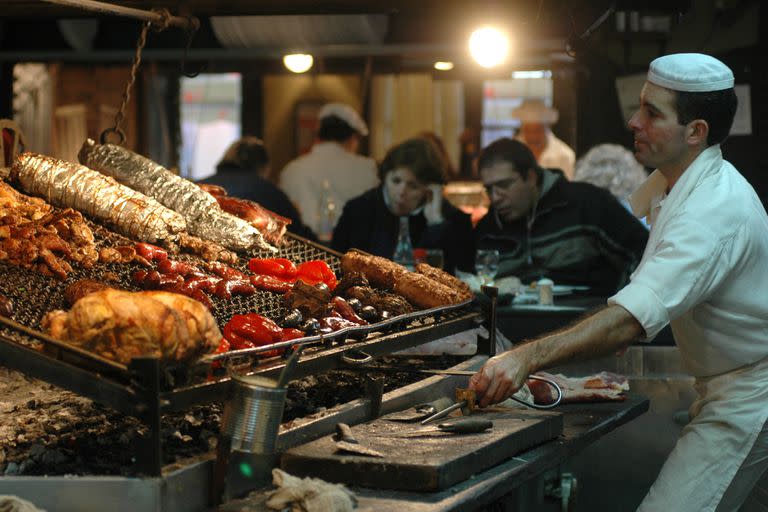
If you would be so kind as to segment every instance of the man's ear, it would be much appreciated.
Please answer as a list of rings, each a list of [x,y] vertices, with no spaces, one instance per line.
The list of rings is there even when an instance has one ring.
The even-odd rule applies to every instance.
[[[709,129],[708,123],[702,119],[695,119],[686,125],[686,141],[689,145],[696,146],[703,145],[701,146],[706,146]]]

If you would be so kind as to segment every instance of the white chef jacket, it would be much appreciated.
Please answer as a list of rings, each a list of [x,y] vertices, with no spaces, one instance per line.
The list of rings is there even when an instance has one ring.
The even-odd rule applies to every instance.
[[[347,201],[378,185],[377,166],[373,159],[350,153],[336,142],[321,142],[314,145],[310,152],[288,163],[280,174],[280,186],[299,210],[306,225],[319,234],[321,227],[320,214],[324,180],[329,183],[335,210],[340,213]]]
[[[547,134],[547,144],[537,160],[540,167],[561,169],[568,180],[573,180],[575,168],[575,153],[566,143],[555,136],[550,130]],[[517,139],[525,143],[524,137],[520,134]]]
[[[768,417],[768,272],[764,269],[768,256],[768,217],[754,190],[729,162],[723,160],[720,146],[714,145],[702,152],[665,196],[667,181],[657,169],[630,199],[637,217],[647,216],[652,226],[644,254],[628,285],[607,301],[624,307],[641,323],[649,342],[669,322],[685,366],[695,378],[699,398],[691,408],[692,422],[687,426],[639,510],[714,511],[755,441]]]

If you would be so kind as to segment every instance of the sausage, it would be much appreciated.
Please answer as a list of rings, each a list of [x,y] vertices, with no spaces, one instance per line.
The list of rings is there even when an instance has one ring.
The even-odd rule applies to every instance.
[[[429,278],[424,275],[416,273],[408,273],[398,277],[393,290],[404,297],[410,302],[418,307],[427,309],[442,306],[463,302],[463,298],[459,292]]]
[[[417,272],[428,277],[433,280],[445,285],[455,290],[466,300],[472,298],[473,294],[468,285],[459,279],[441,269],[429,265],[425,263],[420,263],[415,266]]]
[[[382,287],[392,289],[397,279],[401,276],[409,272],[406,268],[385,258],[376,256],[368,255],[355,251],[348,251],[342,258],[341,265],[342,271],[346,274],[353,272],[359,272],[365,275],[368,280],[373,284]]]
[[[101,282],[88,279],[83,279],[75,282],[68,286],[64,291],[64,295],[65,303],[70,307],[81,298],[91,293],[99,291],[111,287]]]

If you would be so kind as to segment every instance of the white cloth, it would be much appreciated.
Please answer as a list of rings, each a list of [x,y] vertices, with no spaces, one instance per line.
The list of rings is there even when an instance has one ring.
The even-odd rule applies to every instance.
[[[576,159],[574,151],[563,141],[557,138],[550,130],[547,135],[547,144],[538,159],[538,163],[541,167],[561,169],[569,180],[573,180]],[[517,139],[524,143],[526,142],[522,135],[518,135]]]
[[[753,446],[768,416],[768,282],[768,276],[763,267],[768,258],[768,216],[753,189],[731,164],[723,160],[719,145],[704,150],[682,175],[666,197],[667,181],[659,171],[655,171],[631,199],[635,215],[648,215],[652,226],[644,254],[628,285],[607,301],[625,308],[640,322],[650,341],[666,324],[670,323],[685,366],[697,378],[696,387],[700,396],[691,409],[692,422],[687,426],[639,510],[709,511],[715,509]]]
[[[300,211],[304,223],[321,236],[321,206],[324,180],[329,183],[335,210],[339,215],[347,201],[378,185],[377,166],[373,159],[347,152],[340,144],[333,142],[322,142],[314,145],[310,152],[288,163],[282,171],[280,177],[280,186]]]

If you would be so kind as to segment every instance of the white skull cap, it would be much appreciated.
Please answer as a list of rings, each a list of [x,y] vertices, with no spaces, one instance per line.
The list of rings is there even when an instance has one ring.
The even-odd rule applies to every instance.
[[[686,92],[708,92],[728,89],[734,87],[734,76],[730,68],[718,59],[708,55],[696,53],[679,53],[660,57],[651,62],[647,76],[647,81],[656,85],[672,90]]]
[[[330,103],[324,105],[319,112],[318,119],[321,120],[327,117],[334,116],[344,121],[353,129],[363,136],[367,136],[369,132],[366,124],[356,111],[348,105],[343,103]]]

